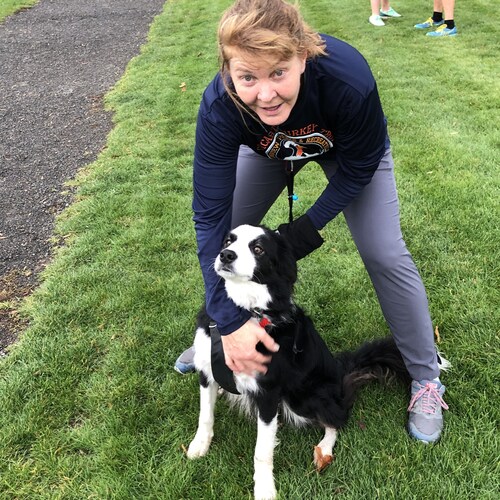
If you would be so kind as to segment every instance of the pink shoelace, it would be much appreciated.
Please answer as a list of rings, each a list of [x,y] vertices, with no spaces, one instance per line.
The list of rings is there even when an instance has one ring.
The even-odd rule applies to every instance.
[[[448,410],[448,405],[446,404],[437,390],[437,384],[431,383],[429,382],[424,386],[421,385],[421,389],[415,393],[410,402],[408,409],[408,411],[411,411],[419,399],[422,398],[422,412],[430,414],[434,414],[438,403],[443,409]]]

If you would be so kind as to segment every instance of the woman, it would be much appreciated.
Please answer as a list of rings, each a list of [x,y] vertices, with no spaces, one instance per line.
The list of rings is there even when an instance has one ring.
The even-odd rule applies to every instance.
[[[318,231],[342,212],[377,293],[383,312],[413,379],[409,423],[410,435],[426,442],[433,442],[440,438],[443,422],[441,409],[447,407],[442,399],[445,388],[439,381],[439,370],[426,294],[421,279],[402,238],[399,221],[399,209],[387,128],[374,78],[364,58],[351,46],[335,38],[315,33],[305,24],[296,8],[282,0],[239,0],[222,16],[218,34],[221,70],[205,91],[198,115],[194,164],[194,215],[199,257],[205,284],[207,310],[221,333],[226,364],[234,372],[265,373],[270,357],[256,351],[255,346],[260,340],[272,353],[280,348],[270,336],[227,298],[223,285],[212,268],[227,230],[244,223],[258,224],[287,184],[286,166],[296,172],[302,170],[310,159],[320,164],[326,176],[325,189],[313,206],[292,224],[279,226],[293,247],[297,258],[302,258],[322,244],[323,240]],[[175,367],[183,373],[189,368],[192,353],[189,349],[179,359]]]

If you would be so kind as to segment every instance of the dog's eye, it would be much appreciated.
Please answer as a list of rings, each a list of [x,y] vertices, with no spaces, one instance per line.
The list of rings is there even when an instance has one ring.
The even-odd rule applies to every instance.
[[[264,249],[259,245],[254,245],[253,250],[254,254],[259,255],[263,254],[264,253]]]
[[[231,238],[227,237],[223,242],[223,248],[226,248],[232,243]]]

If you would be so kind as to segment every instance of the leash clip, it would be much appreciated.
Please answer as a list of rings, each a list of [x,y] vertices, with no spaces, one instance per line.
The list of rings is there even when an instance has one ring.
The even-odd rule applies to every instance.
[[[259,320],[259,324],[262,328],[266,328],[267,326],[272,325],[271,321],[266,317],[261,317],[263,318]]]
[[[251,311],[252,315],[258,320],[259,324],[262,328],[266,328],[268,326],[273,326],[273,325],[269,318],[265,316],[264,317],[263,311],[259,308],[253,308]]]

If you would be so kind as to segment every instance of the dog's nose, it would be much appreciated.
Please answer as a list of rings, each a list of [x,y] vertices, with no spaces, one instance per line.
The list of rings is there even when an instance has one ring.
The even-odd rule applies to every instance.
[[[237,257],[237,255],[234,251],[227,249],[225,249],[221,251],[220,255],[220,259],[223,264],[229,264],[235,261]]]

